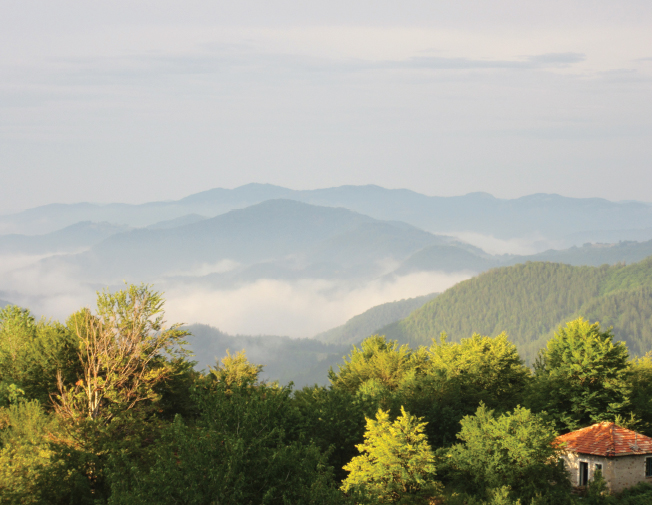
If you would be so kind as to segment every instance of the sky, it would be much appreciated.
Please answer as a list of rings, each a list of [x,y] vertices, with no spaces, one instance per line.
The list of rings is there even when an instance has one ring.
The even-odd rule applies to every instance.
[[[290,2],[282,0],[196,1],[140,0],[84,1],[0,0],[0,214],[54,202],[140,202],[178,198],[213,187],[235,187],[255,181],[303,189],[355,184],[374,184],[444,196],[486,191],[504,199],[542,192],[569,196],[651,201],[652,160],[652,2],[600,0],[494,1],[339,0]]]

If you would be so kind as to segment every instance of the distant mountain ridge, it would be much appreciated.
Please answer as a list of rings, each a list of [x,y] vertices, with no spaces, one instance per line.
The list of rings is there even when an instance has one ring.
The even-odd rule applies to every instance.
[[[296,388],[316,384],[325,385],[328,381],[328,371],[330,367],[341,361],[342,356],[348,352],[348,346],[329,344],[313,339],[294,339],[284,336],[263,335],[259,336],[230,335],[208,325],[194,324],[185,327],[192,335],[188,340],[197,362],[196,368],[202,370],[215,365],[216,360],[223,358],[228,351],[232,354],[244,349],[250,362],[265,365],[261,377],[266,380],[277,381],[283,384],[293,381]]]
[[[432,233],[474,232],[504,238],[540,235],[548,239],[565,240],[566,246],[582,243],[576,240],[593,241],[607,233],[613,241],[629,239],[633,236],[638,240],[652,240],[652,205],[636,202],[616,202],[595,198],[571,198],[558,195],[537,194],[509,200],[499,199],[485,193],[471,193],[463,196],[445,197],[428,196],[406,189],[387,189],[377,186],[345,186],[312,190],[293,190],[267,184],[249,184],[231,190],[218,188],[191,195],[176,201],[147,203],[139,205],[117,204],[98,205],[86,203],[65,205],[54,204],[0,217],[0,233],[14,233],[33,234],[51,232],[81,221],[103,221],[135,227],[145,227],[161,221],[172,220],[191,214],[213,217],[235,209],[243,208],[273,199],[288,199],[319,206],[342,207],[383,221],[402,221]]]
[[[137,229],[113,235],[82,253],[43,261],[51,269],[64,264],[76,269],[82,277],[108,283],[127,276],[149,281],[164,276],[213,276],[206,281],[227,281],[235,275],[245,280],[252,278],[292,278],[296,277],[343,278],[376,276],[383,273],[381,263],[389,259],[401,261],[416,251],[433,244],[447,244],[462,251],[466,246],[445,237],[440,237],[401,222],[383,222],[343,208],[321,207],[290,200],[269,200],[259,204],[181,226]],[[226,272],[205,272],[207,266],[230,262],[235,266]],[[204,271],[196,275],[192,271]]]
[[[130,227],[123,225],[114,225],[107,222],[94,223],[89,221],[74,224],[57,231],[42,235],[21,235],[17,234],[5,235],[0,235],[0,254],[31,254],[36,255],[54,253],[73,252],[90,247],[104,240],[113,235],[127,231]]]

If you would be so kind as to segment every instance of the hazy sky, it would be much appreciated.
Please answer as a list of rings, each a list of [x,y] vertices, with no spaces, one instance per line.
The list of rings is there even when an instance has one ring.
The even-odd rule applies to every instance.
[[[649,0],[443,1],[326,0],[278,1],[172,1],[160,0],[65,1],[0,0],[0,213],[52,202],[95,201],[139,202],[180,197],[212,187],[233,187],[250,182],[268,182],[298,189],[372,183],[388,187],[407,187],[430,195],[451,195],[484,190],[501,197],[515,197],[536,192],[650,201],[652,182],[652,5]]]

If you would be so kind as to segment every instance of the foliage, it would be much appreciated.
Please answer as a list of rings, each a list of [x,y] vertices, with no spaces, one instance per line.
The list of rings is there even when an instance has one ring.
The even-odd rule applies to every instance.
[[[652,351],[642,357],[636,359],[631,362],[631,372],[629,375],[629,387],[632,413],[638,421],[636,429],[648,436],[652,436]]]
[[[344,390],[331,387],[314,386],[304,388],[294,393],[294,403],[301,417],[300,430],[305,437],[319,447],[321,451],[327,455],[329,464],[334,468],[334,475],[337,481],[343,480],[346,476],[346,471],[342,468],[357,454],[356,445],[363,441],[365,429],[365,417],[371,415],[375,408],[376,403]]]
[[[252,364],[247,360],[245,351],[243,350],[232,356],[227,349],[227,356],[221,359],[221,364],[217,361],[216,366],[210,369],[210,371],[216,381],[224,383],[227,391],[233,386],[245,386],[255,384],[258,380],[259,375],[263,368],[263,365],[256,365]]]
[[[159,399],[155,387],[176,373],[176,365],[183,364],[185,353],[181,347],[188,332],[179,329],[180,323],[168,329],[164,328],[163,300],[160,294],[151,290],[148,285],[132,286],[115,293],[104,292],[97,295],[97,315],[93,315],[86,309],[75,315],[75,331],[79,341],[78,357],[82,367],[82,377],[73,385],[66,384],[61,376],[59,380],[59,392],[55,406],[60,415],[78,420],[84,417],[95,420],[109,420],[118,413]]]
[[[505,410],[511,409],[522,400],[522,396],[531,374],[519,356],[515,345],[509,341],[506,334],[502,333],[493,338],[476,334],[469,338],[462,339],[459,344],[447,342],[445,333],[438,344],[434,339],[428,353],[430,370],[442,371],[448,380],[457,381],[460,386],[460,394],[476,407],[482,401],[491,408]]]
[[[514,411],[497,416],[485,406],[481,405],[473,416],[467,416],[461,422],[461,430],[458,437],[461,442],[451,448],[449,454],[450,460],[449,464],[454,473],[451,479],[465,492],[473,492],[481,497],[489,497],[498,489],[509,486],[513,498],[522,499],[526,503],[535,498],[538,493],[544,493],[545,503],[562,503],[568,498],[569,484],[565,471],[558,461],[558,453],[551,443],[557,435],[553,427],[540,416],[523,407],[517,407]]]
[[[601,421],[613,421],[616,415],[626,414],[630,408],[629,389],[627,381],[630,368],[627,346],[620,342],[614,343],[611,330],[601,331],[599,323],[591,324],[581,318],[567,323],[566,328],[560,327],[554,338],[549,341],[535,367],[535,380],[531,400],[532,405],[541,410],[545,410],[556,422],[559,429],[569,431]]]
[[[389,413],[379,409],[375,420],[367,418],[367,429],[362,444],[357,445],[360,455],[355,457],[344,468],[349,474],[342,484],[342,490],[355,496],[356,500],[367,501],[371,503],[427,503],[440,492],[440,485],[434,479],[436,472],[434,464],[434,455],[423,432],[425,423],[411,415],[402,408],[400,416],[392,423],[389,419]]]
[[[162,438],[138,466],[119,454],[113,457],[110,477],[112,484],[111,504],[200,504],[209,503],[232,504],[283,504],[287,503],[334,504],[342,502],[322,453],[313,445],[298,440],[293,430],[298,414],[291,406],[290,389],[262,384],[251,387],[232,384],[229,391],[225,382],[215,382],[208,378],[208,385],[198,387],[195,394],[200,414],[195,426],[186,425],[179,416],[165,431]]]
[[[58,323],[43,320],[36,322],[29,310],[14,306],[8,306],[0,311],[0,395],[4,396],[3,391],[10,395],[19,390],[25,398],[40,400],[42,405],[49,405],[50,394],[56,389],[58,372],[69,379],[75,376],[79,368],[76,359],[76,340],[66,327]]]
[[[44,413],[38,402],[33,400],[28,402],[20,402],[0,410],[0,420],[2,427],[0,434],[0,494],[3,503],[42,503],[47,491],[42,484],[42,476],[49,464],[52,457],[52,451],[49,445],[47,435],[52,429],[53,420]]]
[[[384,336],[374,335],[364,340],[359,348],[354,345],[348,359],[344,358],[344,364],[339,367],[338,373],[330,371],[329,376],[333,387],[346,390],[350,392],[367,391],[373,396],[379,396],[385,391],[389,392],[398,388],[402,380],[409,374],[425,364],[425,352],[412,352],[407,345],[399,346],[396,341],[387,341]]]

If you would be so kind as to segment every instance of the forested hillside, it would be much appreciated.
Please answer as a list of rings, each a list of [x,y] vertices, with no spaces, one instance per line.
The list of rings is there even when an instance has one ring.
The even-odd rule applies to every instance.
[[[435,297],[437,293],[390,302],[373,307],[362,313],[348,320],[345,324],[321,333],[315,336],[315,338],[324,342],[336,344],[353,344],[358,342],[370,335],[378,328],[399,320],[403,318]]]
[[[652,349],[652,256],[637,264],[594,267],[578,267],[556,263],[534,262],[494,269],[454,286],[404,319],[381,329],[377,332],[405,342],[424,344],[445,331],[454,342],[475,332],[494,336],[505,331],[517,346],[525,359],[531,362],[538,351],[563,322],[579,316],[613,325],[616,339],[625,341],[633,354],[640,355]]]

